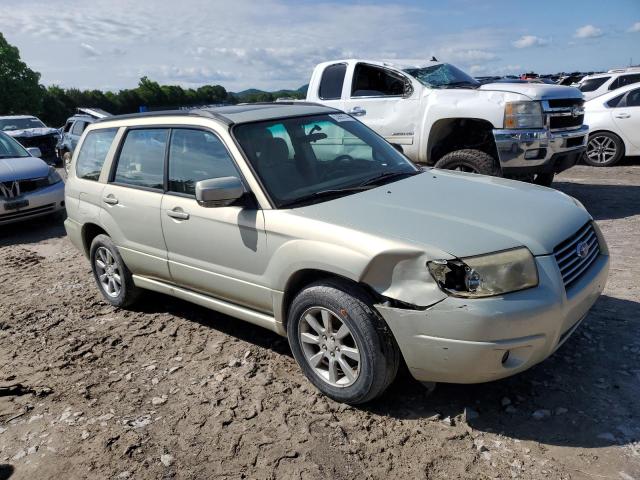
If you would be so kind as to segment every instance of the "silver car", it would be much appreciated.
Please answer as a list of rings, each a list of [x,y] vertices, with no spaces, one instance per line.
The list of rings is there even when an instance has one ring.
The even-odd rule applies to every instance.
[[[369,128],[341,111],[315,105],[278,103],[235,106],[188,112],[169,112],[108,118],[88,126],[73,157],[66,189],[67,218],[65,225],[71,241],[89,257],[98,289],[109,303],[122,308],[133,303],[143,289],[166,293],[264,327],[288,338],[294,357],[310,381],[332,399],[355,404],[372,400],[391,385],[402,357],[416,379],[426,382],[480,383],[519,373],[550,356],[576,329],[605,286],[609,263],[606,243],[596,223],[577,200],[551,189],[504,179],[434,169],[420,170]]]
[[[6,224],[64,211],[64,184],[58,172],[39,158],[41,153],[38,147],[34,147],[26,149],[15,140],[0,131],[0,225]]]

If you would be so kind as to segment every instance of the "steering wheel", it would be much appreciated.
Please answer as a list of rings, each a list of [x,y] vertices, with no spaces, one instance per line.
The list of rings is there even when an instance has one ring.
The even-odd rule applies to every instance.
[[[348,173],[347,168],[351,162],[355,162],[354,158],[346,154],[342,154],[335,158],[331,163],[331,167],[324,171],[322,177],[323,180],[331,176],[341,173]],[[336,167],[332,166],[336,165]]]

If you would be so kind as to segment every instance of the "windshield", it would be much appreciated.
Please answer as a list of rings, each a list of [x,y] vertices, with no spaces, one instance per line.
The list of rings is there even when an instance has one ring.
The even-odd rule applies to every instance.
[[[469,75],[456,67],[450,64],[443,63],[426,67],[404,69],[405,72],[414,77],[424,85],[429,87],[436,88],[469,87],[476,87],[481,86],[479,82]]]
[[[28,152],[16,141],[4,133],[0,132],[0,159],[5,158],[28,157],[30,156]]]
[[[268,193],[277,207],[293,206],[300,204],[322,201],[353,193],[421,172],[410,161],[384,140],[367,127],[346,114],[338,113],[282,119],[238,125],[233,129],[233,133]]]
[[[5,131],[18,130],[38,128],[44,128],[45,126],[42,121],[36,118],[19,118],[15,119],[0,119],[0,130]]]

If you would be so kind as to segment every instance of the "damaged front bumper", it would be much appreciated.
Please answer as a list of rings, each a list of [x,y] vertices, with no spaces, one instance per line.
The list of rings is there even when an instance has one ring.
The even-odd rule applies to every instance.
[[[603,290],[606,282],[609,264],[609,256],[601,254],[580,280],[565,290],[555,258],[550,255],[536,258],[540,281],[538,287],[497,297],[470,299],[450,297],[423,310],[396,308],[379,304],[375,307],[386,321],[398,344],[411,373],[417,380],[428,382],[479,383],[503,378],[525,370],[547,358],[571,335]]]
[[[521,174],[558,173],[567,169],[578,163],[586,148],[589,129],[588,125],[582,125],[579,129],[556,131],[545,129],[514,130],[500,129],[493,130],[494,137],[501,167],[504,174]]]

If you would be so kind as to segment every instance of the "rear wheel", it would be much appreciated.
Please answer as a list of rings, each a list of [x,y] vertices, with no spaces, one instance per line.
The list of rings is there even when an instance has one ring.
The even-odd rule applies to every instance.
[[[436,168],[452,170],[495,176],[501,176],[501,171],[495,159],[487,153],[479,150],[469,149],[452,151],[441,158],[435,165]]]
[[[122,259],[115,245],[107,235],[102,234],[96,236],[91,243],[90,253],[90,257],[92,269],[96,283],[105,300],[111,304],[118,307],[127,307],[136,301],[140,293],[140,289],[135,287],[131,273]]]
[[[399,350],[387,325],[372,306],[365,292],[357,286],[340,281],[329,280],[311,285],[298,294],[292,302],[288,317],[287,334],[294,357],[309,380],[323,393],[336,401],[354,404],[364,403],[381,395],[396,377],[400,359]]]
[[[618,162],[624,156],[624,145],[621,139],[615,134],[607,132],[597,132],[590,135],[584,159],[586,163],[592,166],[602,167],[611,166]]]

